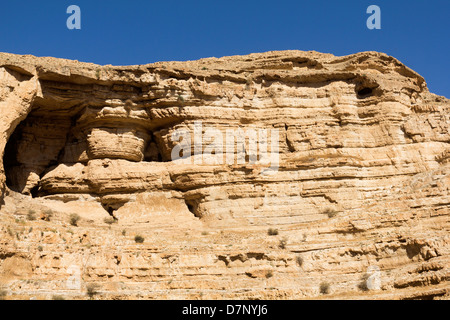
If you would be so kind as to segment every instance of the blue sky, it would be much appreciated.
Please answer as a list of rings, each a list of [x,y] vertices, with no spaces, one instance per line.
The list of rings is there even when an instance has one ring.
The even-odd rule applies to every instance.
[[[449,34],[450,28],[450,0],[425,1],[421,0],[402,1],[398,0],[354,0],[332,1],[328,0],[224,1],[213,0],[203,1],[174,1],[133,0],[127,1],[101,0],[25,1],[4,1],[0,6],[0,51],[41,56],[52,56],[102,64],[124,65],[148,63],[167,60],[186,60],[287,49],[312,50],[342,55],[371,50],[384,52],[395,57],[425,77],[431,92],[450,98]],[[66,10],[71,3],[81,8],[81,30],[68,30],[66,26],[67,15]],[[381,8],[381,30],[370,30],[366,27],[367,7],[374,4]]]

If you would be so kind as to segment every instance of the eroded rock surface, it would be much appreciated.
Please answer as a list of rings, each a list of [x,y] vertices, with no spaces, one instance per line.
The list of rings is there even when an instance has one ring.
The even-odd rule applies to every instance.
[[[3,203],[1,211],[0,280],[13,296],[34,295],[47,298],[56,293],[79,298],[87,283],[95,282],[103,286],[101,297],[185,298],[283,298],[328,297],[320,294],[321,283],[328,282],[333,296],[348,298],[425,298],[448,297],[450,224],[450,101],[430,93],[423,78],[394,58],[372,51],[341,57],[314,52],[282,51],[184,62],[167,62],[125,67],[103,66],[60,59],[0,54],[0,193]],[[270,175],[263,174],[268,167],[253,159],[249,149],[231,148],[237,157],[235,163],[213,163],[197,152],[193,137],[187,162],[173,161],[172,152],[177,144],[172,135],[182,130],[195,132],[201,122],[203,135],[209,127],[226,135],[227,130],[277,131],[278,169]],[[80,270],[81,288],[67,287],[67,278],[73,276],[73,270]],[[69,214],[78,213],[82,218],[78,227],[69,225]],[[23,266],[18,277],[11,269],[14,262]],[[145,244],[135,244],[134,235],[145,235]],[[116,222],[109,227],[102,220],[112,215]],[[31,286],[22,282],[26,279],[39,283]],[[224,140],[223,148],[236,146]],[[203,152],[211,141],[204,142]]]

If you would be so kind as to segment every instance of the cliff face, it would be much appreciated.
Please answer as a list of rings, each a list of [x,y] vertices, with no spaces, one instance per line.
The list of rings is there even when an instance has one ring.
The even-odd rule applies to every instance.
[[[9,298],[28,297],[50,298],[53,294],[80,299],[91,282],[99,285],[100,298],[240,298],[287,299],[321,297],[384,299],[397,298],[448,298],[450,239],[450,100],[429,93],[423,78],[394,58],[381,53],[367,52],[341,57],[314,52],[284,51],[183,62],[168,62],[126,67],[102,66],[60,59],[0,54],[0,194],[2,201],[0,216],[0,284]],[[69,222],[73,212],[82,217],[78,223]],[[182,150],[183,159],[174,159],[174,150]],[[240,132],[248,135],[241,146],[238,141]],[[134,241],[137,234],[146,239],[140,244]],[[231,131],[235,139],[227,139]]]

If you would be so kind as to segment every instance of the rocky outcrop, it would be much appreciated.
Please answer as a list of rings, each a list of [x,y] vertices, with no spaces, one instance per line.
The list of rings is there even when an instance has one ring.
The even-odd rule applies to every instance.
[[[126,67],[102,66],[59,59],[0,54],[0,149],[1,153],[0,192],[4,202],[0,213],[4,241],[0,245],[0,278],[15,296],[33,294],[47,297],[55,292],[78,297],[80,288],[67,287],[66,279],[77,269],[83,285],[95,281],[103,286],[102,297],[187,298],[297,298],[320,296],[320,284],[327,281],[335,298],[434,298],[448,295],[450,207],[450,101],[430,93],[423,78],[394,58],[378,52],[365,52],[343,57],[314,52],[284,51],[183,62],[168,62]],[[83,217],[78,227],[67,225],[72,212]],[[239,132],[258,134],[238,144]],[[182,159],[174,159],[172,152],[184,144]],[[40,282],[33,288],[22,283],[25,278]],[[144,234],[145,244],[136,244],[132,237]],[[19,277],[10,266],[15,264],[24,265]],[[108,227],[102,219],[112,216],[115,223]],[[269,161],[264,161],[260,150],[269,150]],[[174,139],[181,132],[191,133],[182,139]],[[34,230],[26,234],[24,224]],[[227,139],[230,131],[236,140]],[[27,218],[35,214],[39,221]]]

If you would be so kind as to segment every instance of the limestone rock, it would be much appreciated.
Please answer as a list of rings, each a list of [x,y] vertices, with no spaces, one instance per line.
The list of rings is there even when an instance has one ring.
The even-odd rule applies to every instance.
[[[342,57],[315,52],[276,51],[265,53],[182,62],[165,62],[136,66],[103,66],[53,58],[0,54],[0,285],[14,298],[30,296],[49,299],[54,294],[83,299],[87,284],[100,284],[100,298],[221,299],[293,299],[320,296],[320,284],[328,281],[334,298],[403,299],[448,298],[450,243],[450,100],[430,93],[423,78],[394,58],[378,52],[364,52]],[[173,159],[173,152],[183,145],[181,159]],[[249,135],[239,145],[240,131]],[[73,214],[80,215],[77,223],[70,222]]]

